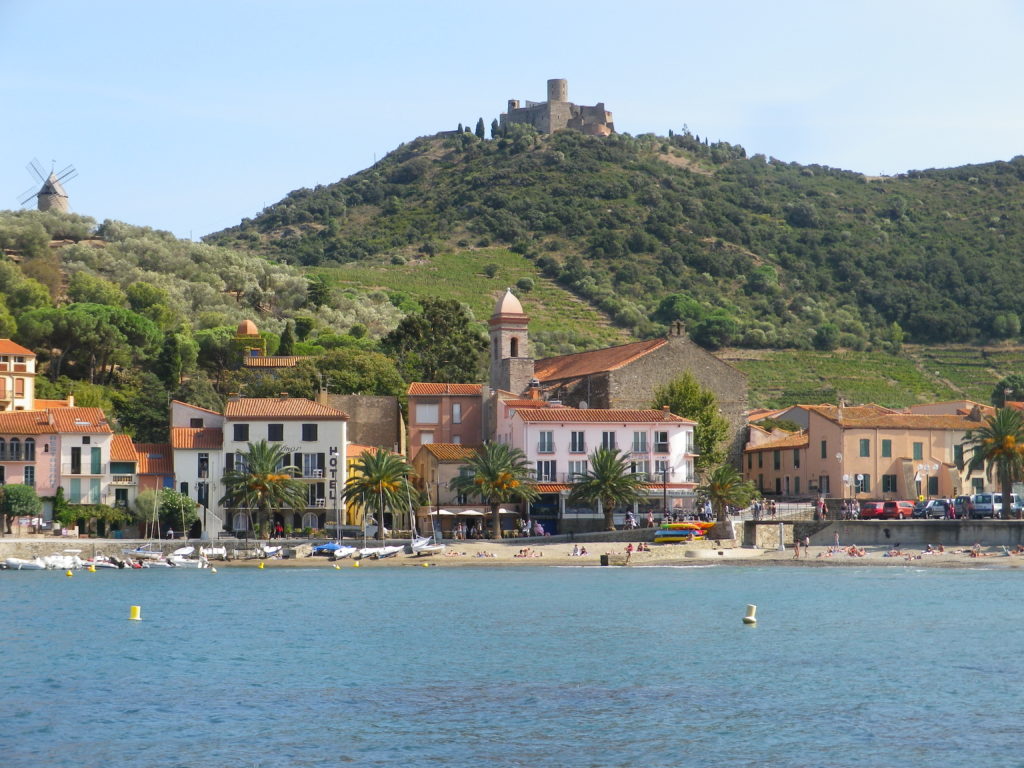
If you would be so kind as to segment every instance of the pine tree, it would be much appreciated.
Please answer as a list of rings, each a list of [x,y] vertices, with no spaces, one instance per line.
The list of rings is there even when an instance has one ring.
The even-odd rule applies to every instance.
[[[484,122],[482,117],[479,117],[475,127],[475,135],[482,140],[485,139],[485,129]]]
[[[495,119],[491,121],[490,132],[491,139],[495,139],[498,135],[500,130],[498,121],[499,120]]]

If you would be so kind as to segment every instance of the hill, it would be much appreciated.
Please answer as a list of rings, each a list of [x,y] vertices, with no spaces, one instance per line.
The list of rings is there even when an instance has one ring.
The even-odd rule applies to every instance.
[[[411,262],[426,264],[440,255],[455,260],[449,280],[479,272],[501,246],[525,258],[524,275],[566,288],[633,336],[660,334],[668,322],[683,320],[694,338],[707,347],[898,350],[904,340],[928,345],[1019,338],[1018,287],[1024,280],[1024,158],[947,170],[916,171],[897,177],[874,178],[833,168],[780,162],[723,142],[710,144],[693,135],[589,137],[567,131],[545,136],[516,125],[507,136],[485,141],[470,134],[428,136],[401,146],[372,167],[334,184],[296,191],[238,226],[206,237],[206,242],[243,249],[306,267],[331,267],[331,279],[347,280],[364,268],[401,271]],[[580,341],[593,346],[604,341],[594,337]]]

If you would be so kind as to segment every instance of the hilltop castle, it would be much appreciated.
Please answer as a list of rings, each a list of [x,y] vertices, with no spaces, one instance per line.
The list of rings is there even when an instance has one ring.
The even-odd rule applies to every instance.
[[[611,113],[606,110],[604,103],[599,103],[595,106],[579,106],[568,101],[568,85],[566,79],[549,79],[547,83],[547,101],[543,102],[526,101],[525,106],[520,106],[519,100],[513,99],[508,100],[508,112],[501,114],[499,120],[502,127],[512,124],[529,124],[542,133],[550,133],[564,129],[576,130],[585,134],[599,136],[607,136],[614,133],[614,125]]]

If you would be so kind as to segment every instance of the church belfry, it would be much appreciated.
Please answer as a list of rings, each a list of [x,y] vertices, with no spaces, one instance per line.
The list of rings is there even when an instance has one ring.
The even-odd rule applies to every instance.
[[[490,350],[489,385],[492,389],[500,389],[518,394],[525,391],[534,374],[534,362],[530,354],[528,331],[528,319],[519,300],[509,288],[499,300],[489,321]]]

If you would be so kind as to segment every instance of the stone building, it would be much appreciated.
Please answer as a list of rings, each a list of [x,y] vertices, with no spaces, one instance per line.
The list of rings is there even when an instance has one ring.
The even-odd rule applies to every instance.
[[[491,354],[489,386],[492,390],[518,396],[526,392],[532,378],[547,400],[577,408],[608,409],[646,409],[651,407],[655,391],[688,372],[704,387],[715,393],[721,411],[732,427],[734,436],[731,452],[734,461],[739,459],[746,425],[747,395],[746,375],[690,340],[681,323],[676,323],[665,337],[534,361],[529,356],[527,318],[518,299],[508,289],[498,302],[490,321]],[[490,424],[496,423],[496,414],[492,408]]]
[[[514,99],[508,100],[508,112],[500,114],[499,121],[502,127],[512,124],[529,124],[542,133],[550,133],[565,129],[575,130],[588,135],[607,136],[615,132],[612,115],[601,102],[594,106],[583,106],[574,104],[568,101],[568,85],[566,79],[549,79],[547,83],[547,100],[543,102],[526,101],[522,107],[519,100]]]

